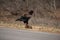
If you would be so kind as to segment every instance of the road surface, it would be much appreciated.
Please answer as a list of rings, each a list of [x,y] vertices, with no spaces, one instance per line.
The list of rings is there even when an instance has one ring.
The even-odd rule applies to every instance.
[[[25,30],[20,30],[8,28],[0,28],[0,40],[60,40],[60,34],[49,33],[41,32],[36,32]]]

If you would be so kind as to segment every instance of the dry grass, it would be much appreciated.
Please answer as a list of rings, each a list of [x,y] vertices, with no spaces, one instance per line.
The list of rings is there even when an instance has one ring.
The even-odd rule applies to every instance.
[[[37,31],[46,32],[55,33],[59,33],[60,35],[60,29],[55,27],[51,27],[43,26],[32,26],[32,29],[27,29],[25,28],[23,23],[17,22],[6,22],[0,21],[0,27],[5,27],[18,29],[20,30],[21,29],[26,30]]]
[[[57,28],[55,27],[39,26],[38,27],[36,26],[36,27],[34,26],[33,29],[38,31],[42,31],[42,32],[60,33],[60,29]],[[34,28],[35,27],[35,28]]]

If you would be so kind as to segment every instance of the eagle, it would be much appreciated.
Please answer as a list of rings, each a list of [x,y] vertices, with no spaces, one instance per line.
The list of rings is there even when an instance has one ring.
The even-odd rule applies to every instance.
[[[33,13],[33,10],[29,11],[29,12],[30,13],[22,15],[20,18],[16,19],[16,21],[22,21],[26,26],[24,27],[28,28],[32,28],[31,29],[33,28],[28,25],[28,22],[31,17]]]

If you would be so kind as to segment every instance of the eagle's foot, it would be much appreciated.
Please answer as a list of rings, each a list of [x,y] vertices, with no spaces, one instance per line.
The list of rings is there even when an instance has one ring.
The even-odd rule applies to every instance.
[[[33,29],[32,28],[32,26],[25,26],[25,28]]]

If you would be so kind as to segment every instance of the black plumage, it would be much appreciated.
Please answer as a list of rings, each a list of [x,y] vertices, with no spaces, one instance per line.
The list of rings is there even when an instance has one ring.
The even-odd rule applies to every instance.
[[[28,16],[28,15],[32,15],[33,13],[32,9],[27,16],[27,14],[25,14],[15,21],[22,21],[27,24],[28,24],[28,22],[31,17],[32,16]]]
[[[21,16],[20,18],[15,21],[23,21],[23,22],[28,24],[28,19],[29,21],[30,17]]]

